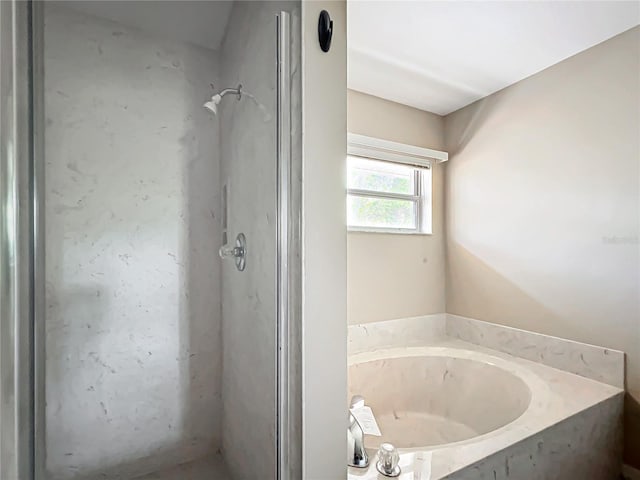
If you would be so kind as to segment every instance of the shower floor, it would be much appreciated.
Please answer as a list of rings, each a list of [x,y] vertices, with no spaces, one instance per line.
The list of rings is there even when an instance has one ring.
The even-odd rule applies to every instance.
[[[134,480],[232,480],[220,455],[215,455],[183,464],[137,478]]]

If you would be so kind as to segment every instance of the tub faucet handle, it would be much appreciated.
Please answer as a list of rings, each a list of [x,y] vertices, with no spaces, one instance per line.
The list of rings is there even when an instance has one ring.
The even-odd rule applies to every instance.
[[[381,443],[378,453],[378,459],[376,465],[378,472],[388,477],[397,477],[400,475],[401,471],[399,464],[399,454],[396,448],[391,443]]]

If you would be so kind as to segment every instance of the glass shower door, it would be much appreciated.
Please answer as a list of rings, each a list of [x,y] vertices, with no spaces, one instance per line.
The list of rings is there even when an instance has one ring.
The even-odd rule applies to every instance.
[[[288,356],[300,348],[288,342],[300,333],[290,318],[298,310],[290,292],[298,289],[299,240],[295,222],[299,219],[299,159],[293,152],[291,91],[299,91],[299,73],[289,64],[300,55],[298,2],[235,2],[229,7],[225,39],[214,52],[121,21],[136,17],[134,3],[0,1],[0,197],[2,212],[0,230],[0,477],[4,480],[174,479],[189,474],[194,478],[299,478],[297,422],[299,405],[291,390],[297,372]],[[242,271],[217,256],[220,245],[233,244],[240,233],[246,237],[246,263]],[[213,117],[203,106],[213,92],[215,88],[242,85],[242,99],[225,99]],[[159,18],[172,8],[195,8],[196,3],[149,2],[144,5]]]
[[[290,478],[288,381],[289,299],[289,213],[291,158],[290,94],[291,90],[290,11],[297,11],[297,2],[239,2],[234,6],[223,50],[224,86],[242,84],[248,98],[222,104],[219,112],[222,150],[221,171],[226,242],[231,246],[243,243],[237,238],[246,239],[246,264],[241,272],[236,261],[224,261],[222,270],[223,394],[223,451],[232,476],[238,478]]]
[[[147,474],[175,476],[187,471],[206,478],[228,471],[231,478],[276,478],[289,467],[279,454],[278,443],[287,445],[282,425],[287,421],[288,309],[288,232],[291,135],[290,118],[289,14],[298,10],[299,2],[234,2],[230,8],[222,42],[214,52],[129,23],[136,13],[116,22],[114,10],[97,10],[93,2],[47,3],[45,9],[45,96],[46,118],[45,170],[46,330],[46,480],[147,478]],[[218,257],[219,246],[233,246],[241,233],[246,240],[244,269]],[[145,9],[171,8],[172,2],[147,2]],[[239,94],[221,95],[225,88],[240,88]],[[179,8],[199,8],[200,3],[187,3]],[[202,108],[210,97],[216,108]],[[223,8],[214,1],[204,7]]]

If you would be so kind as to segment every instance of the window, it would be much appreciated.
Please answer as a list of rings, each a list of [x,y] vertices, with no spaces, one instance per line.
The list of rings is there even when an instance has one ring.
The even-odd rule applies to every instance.
[[[350,230],[387,231],[402,233],[431,233],[431,213],[430,209],[431,173],[429,168],[377,160],[363,157],[348,156],[347,161],[347,222]]]
[[[348,138],[347,177],[347,222],[349,230],[378,232],[432,234],[431,213],[432,208],[431,191],[431,164],[447,161],[449,155],[445,152],[349,133]]]

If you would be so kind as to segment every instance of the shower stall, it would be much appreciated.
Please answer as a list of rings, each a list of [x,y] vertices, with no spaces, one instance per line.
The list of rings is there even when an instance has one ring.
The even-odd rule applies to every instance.
[[[300,256],[300,1],[0,1],[0,204],[2,211],[0,229],[0,478],[5,480],[300,479],[300,400],[291,392],[299,386]]]

